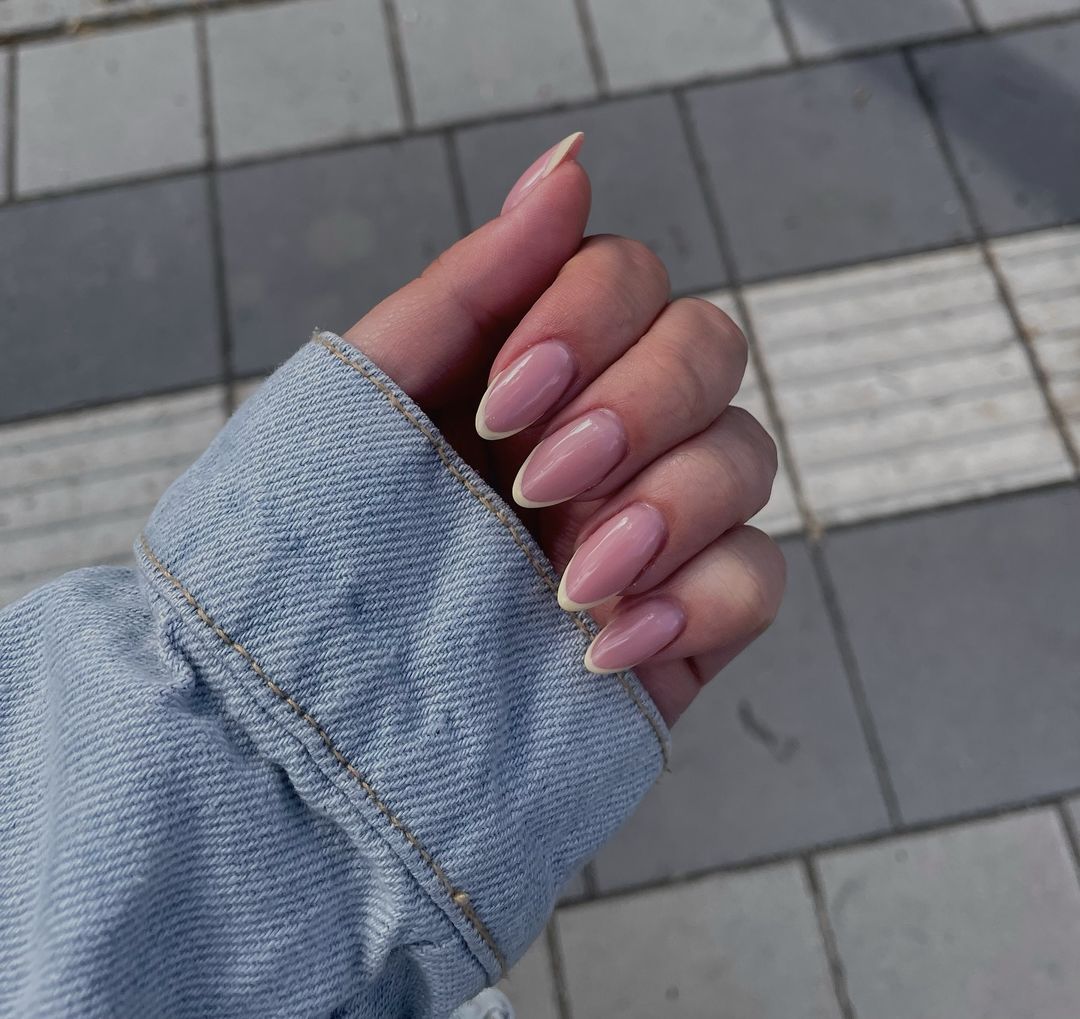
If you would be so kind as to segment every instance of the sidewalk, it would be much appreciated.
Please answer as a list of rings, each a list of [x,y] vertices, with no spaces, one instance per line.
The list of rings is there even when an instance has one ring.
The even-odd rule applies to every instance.
[[[675,292],[713,299],[741,322],[753,342],[753,368],[739,397],[777,436],[785,465],[760,524],[783,541],[791,591],[774,629],[712,684],[674,734],[673,765],[638,813],[570,888],[552,926],[508,981],[523,1019],[680,1016],[794,1019],[898,1019],[1080,1016],[1080,623],[1080,502],[1080,0],[551,0],[544,2],[380,0],[0,0],[0,318],[6,358],[0,377],[0,604],[78,564],[129,561],[132,540],[161,491],[199,453],[233,407],[317,325],[340,331],[462,233],[494,214],[519,171],[559,137],[581,128],[596,201],[589,230],[625,232],[648,242],[668,262]]]

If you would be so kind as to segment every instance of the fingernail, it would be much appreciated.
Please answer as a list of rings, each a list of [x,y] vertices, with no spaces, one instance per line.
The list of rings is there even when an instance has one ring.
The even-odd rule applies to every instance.
[[[675,602],[665,598],[654,598],[637,604],[622,613],[606,626],[592,642],[586,653],[584,663],[589,671],[600,674],[620,671],[633,667],[656,654],[676,639],[686,625],[685,611]]]
[[[660,549],[667,537],[666,523],[661,512],[646,503],[634,503],[601,526],[578,548],[564,571],[558,593],[559,604],[568,611],[579,611],[603,602],[622,591],[633,582]]]
[[[476,416],[476,430],[485,439],[499,439],[513,434],[535,422],[557,402],[569,385],[575,375],[575,362],[570,349],[558,340],[535,344],[507,368],[498,374],[481,399]]]
[[[505,201],[500,214],[504,214],[516,206],[545,178],[560,165],[574,158],[584,142],[584,133],[579,131],[568,136],[544,153],[522,174],[509,193]]]
[[[519,470],[513,486],[513,498],[522,507],[535,508],[556,504],[575,497],[598,484],[626,454],[627,440],[622,423],[611,410],[602,409],[591,412],[571,422],[541,442],[533,451]]]

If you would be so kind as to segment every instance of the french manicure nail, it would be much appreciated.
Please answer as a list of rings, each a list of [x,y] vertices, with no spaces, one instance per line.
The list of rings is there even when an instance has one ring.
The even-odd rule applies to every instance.
[[[550,410],[566,390],[573,378],[576,370],[573,355],[566,345],[557,341],[547,341],[532,346],[506,369],[498,374],[483,396],[476,414],[476,430],[485,439],[499,439],[513,434],[533,423]]]
[[[544,440],[533,450],[520,469],[513,485],[513,498],[519,505],[528,508],[537,508],[563,502],[584,492],[598,484],[624,457],[628,444],[624,428],[618,416],[610,410],[603,409],[590,412],[564,426]]]
[[[666,522],[660,511],[645,503],[634,503],[602,525],[578,548],[564,571],[558,593],[559,604],[568,611],[579,611],[603,602],[622,591],[634,581],[661,548],[667,536]]]
[[[584,663],[589,671],[600,674],[622,671],[637,665],[661,651],[679,636],[686,624],[686,615],[681,606],[668,598],[652,598],[632,606],[609,623],[592,642],[586,653]]]
[[[584,142],[584,133],[579,131],[568,136],[544,153],[525,171],[512,188],[505,200],[500,214],[504,214],[519,204],[537,185],[560,165],[574,158]]]

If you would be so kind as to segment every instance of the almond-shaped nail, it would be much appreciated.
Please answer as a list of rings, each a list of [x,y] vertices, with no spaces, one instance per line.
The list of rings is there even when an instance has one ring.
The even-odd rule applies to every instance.
[[[594,638],[586,653],[584,663],[589,671],[600,674],[616,672],[631,668],[652,657],[673,642],[686,626],[686,615],[681,606],[673,600],[665,598],[652,598],[638,603],[621,613]]]
[[[496,377],[483,396],[476,414],[476,430],[484,439],[495,440],[511,435],[534,423],[553,407],[573,380],[576,370],[574,358],[569,348],[558,340],[535,344]]]
[[[553,505],[575,497],[598,484],[625,456],[628,444],[624,428],[616,413],[602,409],[590,412],[569,423],[545,439],[535,448],[519,470],[513,486],[513,498],[521,507],[534,508]]]
[[[558,594],[559,604],[568,611],[581,611],[605,601],[622,591],[634,581],[661,548],[667,537],[666,521],[658,509],[645,503],[633,503],[603,524],[577,549],[563,573]]]
[[[568,136],[540,156],[522,175],[514,185],[505,200],[500,214],[504,214],[519,204],[537,185],[560,165],[575,158],[584,140],[584,133],[579,131]]]

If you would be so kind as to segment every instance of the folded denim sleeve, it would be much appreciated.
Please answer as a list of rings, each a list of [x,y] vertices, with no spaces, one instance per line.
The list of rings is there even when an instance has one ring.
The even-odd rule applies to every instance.
[[[157,505],[136,547],[139,570],[83,570],[31,595],[0,616],[4,823],[14,834],[0,850],[0,890],[5,901],[0,963],[15,1014],[222,1016],[443,1016],[511,966],[543,928],[561,887],[628,815],[664,765],[669,734],[634,675],[595,676],[581,665],[593,624],[558,608],[553,570],[516,515],[445,442],[424,413],[379,370],[336,336],[319,333],[261,387]]]

